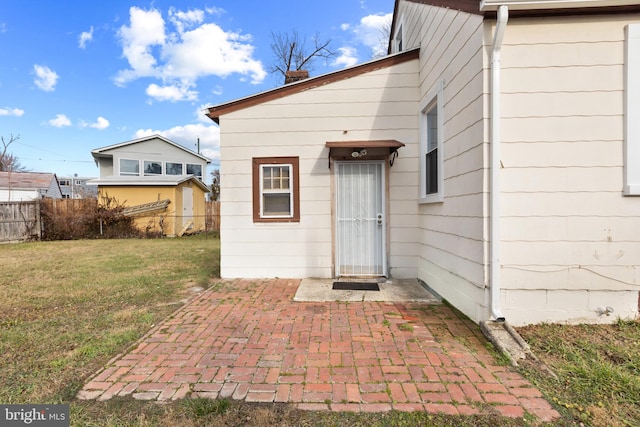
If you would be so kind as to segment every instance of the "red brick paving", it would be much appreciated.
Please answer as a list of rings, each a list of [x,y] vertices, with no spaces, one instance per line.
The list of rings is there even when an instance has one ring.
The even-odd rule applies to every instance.
[[[498,365],[483,345],[486,341],[475,324],[459,317],[444,304],[372,302],[293,302],[300,280],[275,279],[222,281],[179,310],[145,336],[134,350],[113,360],[90,380],[77,395],[81,399],[107,400],[115,396],[131,396],[136,399],[166,401],[192,396],[241,399],[251,402],[289,402],[302,409],[363,412],[402,411],[423,411],[451,414],[475,414],[491,410],[508,417],[522,417],[526,411],[548,422],[560,416],[530,383],[508,367]]]

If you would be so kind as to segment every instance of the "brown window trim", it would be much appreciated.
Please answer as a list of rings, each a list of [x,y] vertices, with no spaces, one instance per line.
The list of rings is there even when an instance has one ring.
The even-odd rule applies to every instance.
[[[263,158],[252,158],[252,165],[253,221],[257,223],[277,223],[300,222],[300,201],[299,178],[299,157],[265,157]],[[293,192],[293,216],[289,218],[264,218],[260,216],[260,166],[267,164],[271,165],[280,164],[292,164]]]

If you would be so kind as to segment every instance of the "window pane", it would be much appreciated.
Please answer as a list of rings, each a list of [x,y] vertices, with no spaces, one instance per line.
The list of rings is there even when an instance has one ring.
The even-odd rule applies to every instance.
[[[140,165],[138,160],[120,159],[120,175],[140,175]]]
[[[145,161],[144,162],[144,174],[147,175],[161,175],[162,173],[162,166],[161,162]]]
[[[438,142],[438,127],[437,110],[437,106],[434,106],[427,114],[427,150],[430,151],[437,148]]]
[[[263,189],[281,189],[286,190],[290,188],[290,182],[289,175],[290,173],[289,166],[264,166],[263,169]]]
[[[202,167],[201,165],[193,164],[187,164],[186,167],[188,176],[189,175],[194,175],[197,177],[202,178]]]
[[[166,174],[169,175],[182,175],[183,173],[183,165],[180,163],[175,163],[167,162],[165,166],[166,168]]]
[[[263,216],[290,216],[291,214],[290,193],[267,193],[263,195]]]
[[[429,194],[438,193],[438,172],[437,168],[438,166],[437,149],[436,149],[426,154],[426,193]]]

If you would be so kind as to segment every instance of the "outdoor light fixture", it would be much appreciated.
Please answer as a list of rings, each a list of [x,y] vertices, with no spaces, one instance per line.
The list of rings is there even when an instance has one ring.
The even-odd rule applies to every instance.
[[[367,151],[366,149],[362,149],[358,150],[359,149],[354,149],[354,150],[351,154],[352,157],[354,158],[363,157],[367,155]]]

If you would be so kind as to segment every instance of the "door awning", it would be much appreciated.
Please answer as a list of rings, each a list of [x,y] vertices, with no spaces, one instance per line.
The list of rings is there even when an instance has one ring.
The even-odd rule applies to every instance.
[[[390,163],[391,167],[397,155],[397,150],[406,144],[396,140],[365,140],[363,141],[328,141],[325,145],[329,150],[329,159],[334,158],[346,160],[354,160],[372,158],[380,158],[380,156],[391,156]]]

